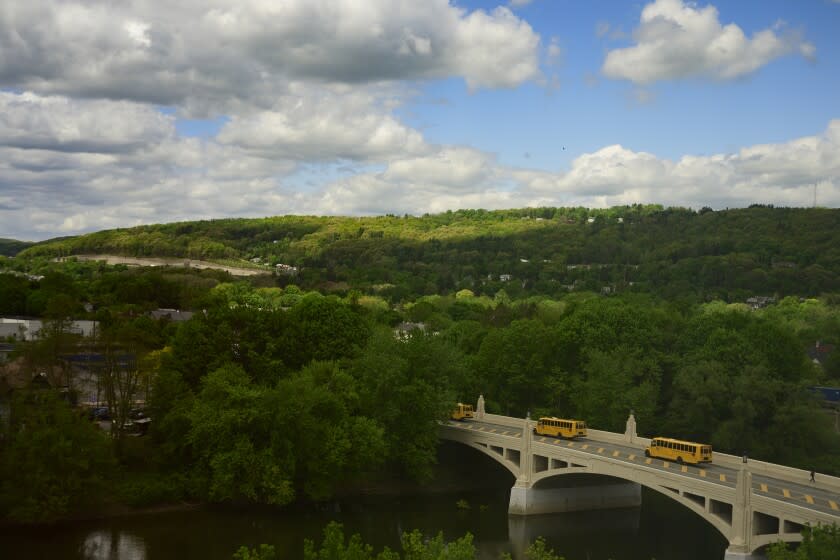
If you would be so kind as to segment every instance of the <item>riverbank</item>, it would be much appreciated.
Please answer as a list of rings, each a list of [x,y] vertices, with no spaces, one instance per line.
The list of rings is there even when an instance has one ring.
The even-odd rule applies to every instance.
[[[336,490],[330,499],[322,502],[315,502],[301,497],[293,503],[283,506],[268,506],[256,504],[221,504],[190,500],[157,501],[148,505],[131,505],[117,501],[116,494],[111,497],[109,502],[94,511],[73,513],[61,518],[42,523],[22,523],[0,518],[0,528],[53,526],[137,516],[189,511],[204,509],[231,509],[252,508],[291,512],[322,511],[340,508],[340,503],[369,499],[381,499],[405,497],[416,497],[463,493],[477,493],[510,488],[514,481],[512,476],[491,459],[476,451],[452,442],[442,442],[438,449],[437,462],[434,466],[432,479],[418,482],[392,472],[380,473],[371,478],[350,481]],[[131,480],[141,486],[150,481],[150,475],[146,474]],[[161,475],[158,481],[166,487],[166,475]]]
[[[511,553],[516,560],[523,560],[523,550],[538,537],[543,537],[549,547],[570,560],[620,558],[624,560],[705,560],[722,558],[727,543],[714,528],[685,507],[654,491],[644,492],[642,508],[527,516],[508,516],[506,489],[498,487],[495,492],[440,494],[340,501],[309,509],[253,507],[201,507],[188,511],[175,511],[61,525],[47,530],[35,527],[0,532],[0,549],[4,558],[50,559],[54,558],[158,560],[182,560],[189,557],[205,560],[229,560],[240,546],[274,545],[279,559],[302,560],[304,539],[321,543],[324,529],[331,521],[341,523],[347,536],[357,533],[378,552],[386,546],[399,551],[401,535],[416,529],[430,538],[442,531],[448,542],[469,533],[474,537],[478,560],[498,560],[501,553]],[[463,508],[461,500],[473,507]]]

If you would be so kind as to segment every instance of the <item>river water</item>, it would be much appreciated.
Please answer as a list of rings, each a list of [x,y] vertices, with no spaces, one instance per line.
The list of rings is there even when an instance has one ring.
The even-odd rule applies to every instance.
[[[497,559],[503,551],[520,560],[527,545],[539,536],[567,560],[722,560],[727,543],[719,533],[695,514],[656,492],[643,490],[643,505],[637,508],[519,517],[507,515],[509,490],[513,480],[505,473],[483,478],[474,474],[491,466],[476,458],[443,457],[446,484],[457,483],[459,476],[472,472],[473,488],[467,491],[442,491],[420,494],[345,499],[316,508],[301,508],[296,510],[211,508],[186,511],[136,515],[106,520],[71,523],[48,528],[0,530],[0,559],[137,560],[229,560],[240,545],[274,544],[279,559],[301,559],[304,539],[320,542],[323,529],[331,520],[343,523],[346,535],[357,533],[378,552],[384,545],[398,550],[400,533],[416,529],[431,537],[441,530],[448,541],[472,532],[480,559]],[[469,510],[458,506],[459,499],[469,505]]]
[[[665,497],[645,491],[641,508],[522,517],[507,516],[507,493],[443,494],[385,499],[381,498],[333,505],[333,511],[281,512],[269,510],[208,509],[133,516],[101,521],[78,523],[56,527],[0,532],[0,559],[155,560],[183,560],[188,559],[229,560],[240,545],[274,544],[280,558],[297,559],[302,557],[303,539],[319,541],[323,528],[330,521],[342,522],[347,534],[358,533],[378,551],[385,545],[398,550],[400,532],[419,528],[425,535],[434,535],[441,530],[449,541],[469,532],[474,535],[480,558],[495,559],[503,552],[511,552],[515,558],[521,558],[523,549],[538,536],[543,536],[551,547],[568,560],[722,560],[726,542],[718,533],[698,517]],[[469,510],[459,509],[455,503],[463,498],[472,505]]]

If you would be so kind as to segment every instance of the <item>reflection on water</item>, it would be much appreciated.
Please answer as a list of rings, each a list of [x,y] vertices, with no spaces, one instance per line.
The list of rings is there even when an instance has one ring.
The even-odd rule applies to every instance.
[[[82,545],[81,553],[84,560],[146,560],[146,551],[144,539],[122,530],[114,529],[109,531],[95,530],[87,535]]]
[[[545,538],[548,544],[558,550],[563,548],[563,543],[576,542],[577,546],[586,548],[587,554],[591,554],[592,548],[585,545],[588,539],[597,546],[601,542],[629,542],[635,539],[640,530],[641,508],[625,508],[621,509],[550,514],[531,516],[508,516],[508,537],[514,560],[525,559],[525,549],[539,537]]]
[[[544,537],[549,547],[568,560],[711,560],[723,558],[726,542],[710,525],[682,506],[654,492],[643,491],[643,504],[640,508],[512,517],[507,514],[508,490],[374,499],[337,503],[323,509],[292,512],[269,509],[211,509],[143,515],[100,521],[21,530],[0,530],[0,557],[13,559],[124,560],[231,560],[233,554],[241,545],[253,547],[263,543],[275,545],[278,558],[294,560],[302,557],[304,538],[320,543],[324,527],[332,520],[342,523],[348,536],[356,532],[377,551],[386,546],[398,551],[401,532],[417,529],[430,537],[441,531],[449,541],[471,532],[481,560],[497,560],[502,552],[510,552],[516,560],[522,560],[524,549],[539,536]],[[462,499],[470,505],[469,509],[461,509],[455,504]]]

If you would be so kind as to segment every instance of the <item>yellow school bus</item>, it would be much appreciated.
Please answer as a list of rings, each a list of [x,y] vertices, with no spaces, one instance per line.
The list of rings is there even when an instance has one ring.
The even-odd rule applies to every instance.
[[[543,417],[538,420],[533,432],[538,435],[567,438],[585,437],[587,434],[586,422],[579,420],[562,419],[554,417]]]
[[[454,420],[463,420],[467,418],[471,419],[474,417],[474,413],[472,405],[468,404],[458,403],[451,413],[451,418]]]
[[[660,458],[681,463],[685,463],[696,464],[706,462],[712,462],[712,445],[661,437],[652,438],[650,446],[645,449],[645,456]]]

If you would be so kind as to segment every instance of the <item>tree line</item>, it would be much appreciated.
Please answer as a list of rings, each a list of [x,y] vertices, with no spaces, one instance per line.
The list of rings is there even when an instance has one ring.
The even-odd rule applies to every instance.
[[[23,521],[51,520],[108,503],[144,504],[185,499],[224,503],[288,504],[296,500],[327,500],[340,487],[358,485],[387,473],[423,480],[429,477],[435,460],[438,424],[456,401],[472,402],[483,393],[489,412],[516,415],[576,417],[599,429],[621,431],[630,409],[636,414],[640,434],[672,436],[711,443],[718,450],[840,475],[840,448],[831,420],[808,387],[840,384],[840,353],[834,352],[818,367],[805,354],[819,340],[824,347],[840,344],[840,314],[836,299],[837,211],[757,208],[719,212],[634,206],[599,211],[549,208],[502,211],[460,211],[420,217],[342,218],[291,217],[196,222],[105,232],[36,245],[12,258],[0,258],[0,315],[38,315],[45,324],[41,339],[19,344],[9,364],[32,377],[42,372],[57,385],[73,385],[70,353],[102,355],[99,382],[120,427],[142,387],[153,422],[148,437],[127,438],[119,428],[105,435],[73,409],[74,396],[36,389],[15,391],[0,439],[0,515]],[[203,239],[224,246],[224,257],[274,259],[302,267],[297,277],[266,275],[238,281],[222,271],[114,266],[80,261],[52,262],[51,255],[126,250],[146,234],[177,254]],[[69,319],[96,319],[97,338],[84,340],[65,332]],[[194,310],[193,319],[178,323],[149,314],[157,307]],[[749,293],[776,293],[776,302],[758,310],[738,302]]]
[[[281,284],[292,282],[307,290],[343,293],[351,289],[385,296],[391,302],[410,301],[418,297],[469,289],[478,294],[494,295],[502,287],[513,297],[532,295],[562,296],[570,291],[607,290],[650,293],[670,299],[741,301],[752,295],[788,295],[811,296],[840,292],[840,211],[832,209],[776,208],[765,206],[719,211],[635,205],[601,209],[569,208],[533,208],[497,211],[467,210],[420,216],[388,216],[359,218],[292,216],[256,219],[231,219],[144,226],[100,232],[35,244],[17,255],[27,261],[79,254],[111,253],[129,256],[165,256],[247,262],[257,258],[269,273],[277,263],[298,267],[298,276],[280,278]]]
[[[840,441],[809,387],[840,382],[836,360],[818,368],[804,352],[817,336],[840,336],[840,313],[830,302],[789,298],[760,311],[721,301],[687,307],[643,295],[605,296],[581,293],[558,300],[539,296],[516,301],[500,291],[493,299],[463,290],[453,295],[425,297],[396,310],[381,300],[350,293],[343,298],[295,289],[265,288],[221,282],[204,294],[201,311],[178,325],[120,308],[100,310],[102,321],[98,342],[46,337],[20,346],[18,362],[34,372],[62,363],[62,355],[88,346],[112,360],[101,383],[122,393],[148,379],[151,432],[146,438],[124,438],[117,429],[110,440],[58,398],[47,398],[38,390],[18,392],[0,447],[0,512],[13,519],[38,520],[62,517],[98,497],[136,504],[182,499],[224,503],[287,504],[297,500],[327,500],[341,487],[358,485],[389,472],[424,481],[430,476],[436,455],[438,425],[456,401],[472,402],[483,393],[489,412],[532,417],[546,415],[584,419],[594,428],[621,432],[630,409],[635,412],[641,435],[665,435],[711,443],[718,450],[833,473],[840,473]],[[409,332],[397,332],[403,319],[421,326]],[[74,373],[57,365],[57,373],[70,376]],[[136,356],[118,365],[119,355]],[[117,386],[131,372],[133,382]]]

